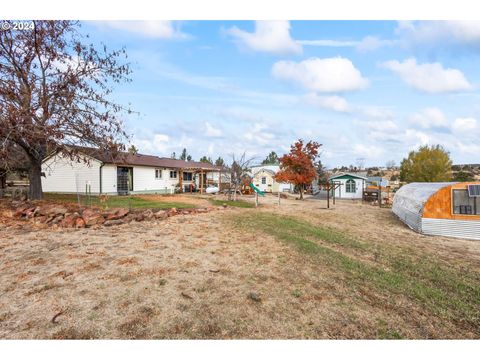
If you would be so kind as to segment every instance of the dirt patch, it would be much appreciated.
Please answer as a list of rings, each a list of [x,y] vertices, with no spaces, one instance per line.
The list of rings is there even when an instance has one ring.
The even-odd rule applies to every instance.
[[[248,228],[240,229],[228,225],[231,218],[244,213],[266,212],[295,216],[319,225],[341,230],[371,244],[386,244],[437,258],[453,267],[469,269],[480,264],[480,242],[422,236],[411,231],[391,216],[388,210],[348,203],[337,203],[334,210],[326,211],[321,201],[300,201],[282,199],[281,207],[275,205],[276,197],[260,198],[261,207],[257,209],[233,209],[203,214],[175,216],[160,221],[136,222],[109,228],[70,230],[0,228],[0,338],[19,339],[149,338],[156,339],[323,338],[476,338],[476,334],[456,323],[432,315],[401,294],[389,297],[358,286],[347,276],[275,239]],[[191,196],[192,201],[209,201]]]

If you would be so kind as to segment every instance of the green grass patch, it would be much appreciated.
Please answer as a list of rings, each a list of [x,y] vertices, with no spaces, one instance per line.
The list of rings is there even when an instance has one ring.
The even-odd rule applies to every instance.
[[[211,203],[214,205],[218,206],[222,206],[225,204],[228,206],[244,208],[254,208],[255,206],[253,203],[241,200],[235,200],[237,201],[229,200],[213,200],[212,198]]]
[[[109,196],[105,202],[101,202],[99,196],[87,196],[83,195],[79,197],[81,206],[95,206],[113,208],[124,208],[147,209],[166,209],[175,208],[182,209],[195,207],[194,205],[180,202],[171,201],[167,202],[161,201],[156,201],[145,197],[131,196]],[[44,193],[44,198],[48,200],[71,203],[79,203],[79,198],[74,194],[66,194]]]
[[[480,334],[480,283],[476,272],[462,272],[440,263],[433,258],[425,256],[412,257],[393,247],[380,248],[360,241],[349,235],[331,229],[319,227],[302,220],[291,217],[265,213],[245,214],[231,219],[234,224],[248,231],[266,233],[294,247],[299,251],[315,258],[343,275],[352,287],[357,286],[365,287],[386,293],[394,299],[396,295],[404,295],[422,306],[428,311],[454,322],[467,326]],[[381,252],[378,263],[366,261],[356,255],[374,259],[374,252]]]

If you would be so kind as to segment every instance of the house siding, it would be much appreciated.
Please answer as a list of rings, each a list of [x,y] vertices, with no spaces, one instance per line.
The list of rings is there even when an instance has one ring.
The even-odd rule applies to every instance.
[[[90,158],[88,163],[72,161],[70,159],[56,155],[49,158],[42,163],[42,171],[45,175],[42,179],[42,188],[44,192],[69,193],[86,192],[86,184],[90,184],[90,190],[92,194],[98,194],[100,191],[100,167],[101,163],[97,160]]]
[[[102,174],[102,188],[101,190],[103,194],[117,194],[117,169],[116,165],[109,164],[105,164],[102,168],[101,170]]]
[[[170,179],[170,170],[175,170],[177,169],[166,169],[162,168],[162,179],[155,179],[155,167],[139,166],[133,166],[133,193],[153,193],[157,192],[162,193],[173,193],[175,189],[175,185],[179,182],[179,171],[177,170],[177,178]]]
[[[350,178],[351,177],[346,178],[342,177],[340,178],[336,178],[331,180],[334,181],[339,181],[341,185],[340,186],[339,188],[335,189],[335,197],[341,199],[362,199],[363,194],[364,180],[360,179]],[[356,190],[354,193],[350,193],[346,192],[346,181],[352,179],[354,179],[356,186]]]

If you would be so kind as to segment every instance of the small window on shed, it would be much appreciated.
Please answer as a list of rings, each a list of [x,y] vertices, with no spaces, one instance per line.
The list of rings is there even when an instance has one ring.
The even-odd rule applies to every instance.
[[[266,177],[262,177],[261,180],[262,184],[266,184]]]
[[[177,178],[177,171],[170,171],[170,176],[171,180],[173,178]]]
[[[155,169],[155,179],[161,179],[162,177],[162,170],[160,169]]]
[[[355,181],[356,180],[350,179],[346,181],[346,192],[349,193],[355,193],[356,191],[356,185]]]
[[[476,197],[470,197],[467,190],[457,189],[453,189],[453,214],[472,215],[480,215],[480,198]]]

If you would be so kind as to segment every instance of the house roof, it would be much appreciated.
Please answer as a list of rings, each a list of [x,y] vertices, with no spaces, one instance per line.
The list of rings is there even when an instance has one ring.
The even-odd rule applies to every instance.
[[[157,167],[174,168],[194,170],[208,170],[219,171],[223,169],[209,163],[190,161],[160,157],[152,155],[140,154],[134,154],[127,152],[116,152],[116,153],[104,151],[96,148],[84,147],[76,147],[80,152],[97,160],[107,164]]]
[[[257,176],[256,175],[261,173],[264,172],[269,174],[273,176],[275,175],[275,171],[271,170],[272,169],[263,168],[253,173],[253,176]]]
[[[350,177],[357,178],[365,180],[367,180],[367,178],[363,176],[352,173],[345,173],[341,172],[343,173],[338,173],[333,175],[329,177],[329,180],[336,179],[334,178],[346,177]]]

